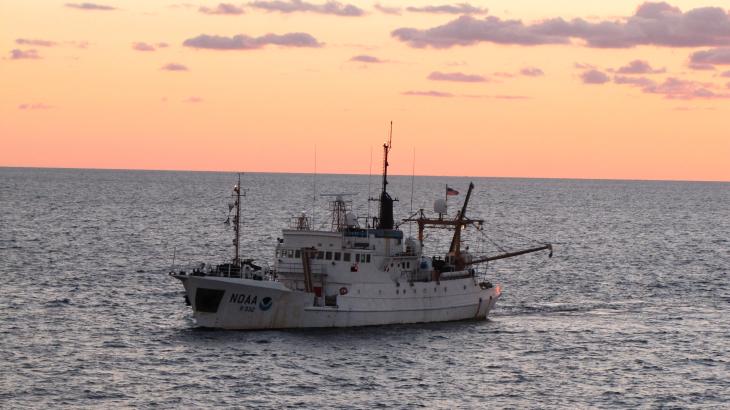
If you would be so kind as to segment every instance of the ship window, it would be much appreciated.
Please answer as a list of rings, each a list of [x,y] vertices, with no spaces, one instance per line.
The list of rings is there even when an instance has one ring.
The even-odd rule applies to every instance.
[[[324,255],[324,252],[323,251],[319,251],[318,253],[317,251],[317,255],[316,259],[323,259]]]
[[[288,250],[287,255],[289,258],[293,258],[294,256],[294,251],[292,250]]]
[[[299,258],[301,257],[300,250],[296,250],[295,253],[295,258]]]
[[[348,262],[351,260],[351,254],[349,253],[343,253],[343,261]]]
[[[360,261],[360,254],[355,254],[355,260],[358,264]]]
[[[328,260],[332,260],[332,252],[328,251],[325,254],[325,259]]]
[[[277,259],[280,255],[280,252],[277,248],[276,253],[276,254]]]
[[[341,260],[341,253],[339,252],[335,252],[334,255],[334,260],[337,261]]]
[[[369,263],[371,262],[371,256],[372,255],[368,254],[366,256],[366,262]]]

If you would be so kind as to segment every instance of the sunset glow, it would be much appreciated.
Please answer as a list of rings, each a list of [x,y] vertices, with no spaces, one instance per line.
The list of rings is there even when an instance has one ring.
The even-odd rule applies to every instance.
[[[673,0],[669,3],[643,3],[639,1],[558,1],[394,2],[256,1],[236,3],[212,1],[184,2],[97,0],[93,2],[41,1],[1,1],[0,52],[0,166],[156,169],[275,172],[312,172],[316,147],[318,172],[368,173],[371,156],[376,164],[391,120],[394,124],[392,172],[410,175],[414,148],[417,174],[521,177],[704,180],[730,181],[730,7],[727,2]]]

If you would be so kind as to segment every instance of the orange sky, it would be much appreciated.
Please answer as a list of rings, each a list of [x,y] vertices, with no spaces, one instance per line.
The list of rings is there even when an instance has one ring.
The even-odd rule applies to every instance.
[[[325,0],[227,3],[223,8],[218,1],[185,2],[97,0],[93,2],[39,1],[0,2],[0,166],[311,172],[316,145],[319,172],[368,173],[371,149],[377,170],[390,119],[394,121],[393,173],[410,174],[414,147],[417,174],[488,176],[697,180],[730,181],[730,13],[726,2],[673,1],[656,12],[636,1],[473,1],[471,18],[424,8],[459,4],[438,1],[380,2],[399,14],[384,13],[375,2],[342,2],[325,7]],[[258,48],[223,50],[198,36],[225,36],[228,45],[240,33]],[[457,27],[463,23],[507,29],[499,32],[458,30],[445,37],[442,26]],[[392,32],[401,28],[414,28],[431,43],[417,45]],[[627,35],[625,44],[596,46],[605,24],[613,24],[608,41]],[[617,72],[637,59],[652,68],[626,74]],[[294,44],[287,33],[306,33],[315,44]],[[571,24],[561,32],[542,23],[558,17]],[[672,33],[635,30],[646,21],[649,28],[665,23]],[[285,13],[272,9],[279,4],[293,5],[301,10]],[[713,14],[715,24],[693,24]],[[520,27],[506,25],[509,20],[520,20]],[[435,46],[455,39],[464,43]],[[573,22],[578,17],[591,27]]]

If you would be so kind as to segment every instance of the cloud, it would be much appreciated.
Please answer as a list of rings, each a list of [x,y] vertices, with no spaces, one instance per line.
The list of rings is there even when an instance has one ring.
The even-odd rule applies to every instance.
[[[203,98],[196,96],[191,96],[184,100],[184,102],[189,103],[200,103],[204,101]]]
[[[720,77],[730,78],[730,70],[726,71],[725,71],[720,74]]]
[[[449,5],[427,6],[416,7],[412,6],[406,8],[407,11],[412,12],[444,14],[485,14],[488,10],[484,8],[479,8],[466,3],[458,3],[460,4]]]
[[[704,83],[695,81],[678,79],[671,76],[662,82],[658,82],[646,77],[631,75],[616,75],[613,80],[614,84],[619,84],[632,86],[640,88],[643,93],[659,95],[667,99],[678,100],[709,99],[719,99],[730,98],[730,94],[718,90],[717,86],[711,83]]]
[[[24,50],[18,49],[14,49],[10,51],[10,60],[33,59],[41,59],[41,56],[37,52],[37,50],[33,49]]]
[[[252,7],[269,11],[285,13],[304,12],[310,12],[322,14],[328,14],[342,16],[361,16],[365,14],[364,10],[354,5],[348,4],[344,4],[334,0],[327,1],[326,3],[320,4],[310,3],[303,0],[257,0],[248,4]]]
[[[730,94],[724,94],[716,92],[712,90],[713,86],[712,84],[686,80],[671,77],[666,79],[663,83],[646,86],[642,89],[645,93],[658,94],[668,99],[680,99],[684,100],[699,99],[711,99],[730,98]]]
[[[171,71],[189,71],[188,67],[182,64],[176,63],[169,63],[161,67],[162,70]]]
[[[431,80],[440,81],[467,82],[485,82],[488,80],[484,77],[479,75],[470,74],[466,74],[459,72],[452,72],[448,73],[438,72],[432,72],[427,78]]]
[[[504,100],[521,100],[530,99],[531,97],[516,95],[497,95],[493,98]]]
[[[699,63],[692,63],[688,64],[688,67],[693,70],[704,71],[710,71],[715,70],[715,66],[711,64]]]
[[[36,39],[29,39],[19,38],[15,40],[16,44],[21,45],[31,46],[46,47],[54,47],[58,45],[58,43],[53,41],[48,40]]]
[[[402,95],[411,96],[419,96],[438,97],[447,98],[454,97],[454,95],[450,93],[430,90],[432,91],[406,91],[402,93]]]
[[[615,71],[619,74],[652,74],[663,73],[666,71],[664,68],[660,69],[656,69],[652,68],[650,64],[643,60],[634,60],[627,64],[628,65],[623,66]]]
[[[377,10],[381,12],[381,13],[393,15],[400,15],[401,13],[401,8],[397,7],[390,7],[379,4],[381,3],[377,3],[372,7]]]
[[[504,72],[496,72],[492,75],[496,77],[507,78],[512,78],[516,76],[512,73]]]
[[[156,50],[155,46],[152,45],[144,42],[135,42],[131,45],[133,49],[139,51],[154,51]]]
[[[17,108],[21,110],[47,110],[53,108],[53,107],[44,103],[33,103],[31,104],[26,103],[22,104],[19,104]]]
[[[565,20],[559,17],[526,24],[519,20],[504,20],[490,15],[481,20],[465,15],[445,24],[427,29],[401,28],[392,31],[392,36],[416,48],[430,47],[437,48],[447,48],[459,45],[471,45],[484,42],[530,46],[546,44],[569,44],[574,39],[581,40],[587,47],[606,48],[628,48],[641,45],[650,45],[678,47],[720,46],[730,44],[730,13],[718,7],[705,7],[692,9],[686,12],[662,2],[663,3],[645,3],[639,6],[634,15],[617,20],[592,22],[582,19]]]
[[[358,55],[351,58],[350,61],[354,62],[371,63],[383,63],[387,62],[386,60],[382,60],[376,57],[368,55]]]
[[[539,68],[535,67],[525,67],[520,70],[520,74],[524,76],[534,77],[543,76],[544,74],[543,70]]]
[[[244,10],[240,7],[229,3],[219,3],[217,7],[212,8],[201,6],[198,11],[205,14],[216,15],[239,15],[244,14]]]
[[[65,6],[71,8],[79,9],[84,10],[93,10],[106,11],[117,10],[117,8],[110,6],[103,5],[92,3],[85,2],[83,3],[66,3]]]
[[[618,75],[613,78],[614,83],[618,84],[622,84],[635,86],[642,87],[649,87],[657,85],[654,81],[648,78],[644,77]]]
[[[711,65],[723,65],[730,64],[730,47],[722,47],[720,48],[716,48],[694,52],[690,55],[690,64]]]
[[[601,71],[595,69],[591,69],[581,74],[581,78],[584,83],[589,84],[603,84],[611,80],[606,74]]]
[[[312,35],[305,33],[290,33],[279,35],[270,33],[259,37],[253,37],[241,34],[230,37],[203,34],[193,38],[188,39],[183,42],[183,46],[202,49],[231,50],[245,50],[258,49],[270,44],[277,45],[284,47],[321,47],[323,43],[319,43]]]
[[[591,64],[575,62],[574,64],[574,68],[581,69],[592,69],[596,68],[596,66]]]

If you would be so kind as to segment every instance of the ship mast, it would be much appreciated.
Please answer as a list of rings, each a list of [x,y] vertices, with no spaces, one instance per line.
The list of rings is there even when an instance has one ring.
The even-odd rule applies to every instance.
[[[388,155],[392,145],[392,120],[390,126],[389,141],[385,144],[383,144],[384,153],[383,168],[382,191],[379,199],[380,203],[380,210],[377,229],[383,229],[390,230],[394,228],[393,211],[393,199],[387,192],[387,183]]]
[[[235,196],[236,198],[235,203],[236,213],[234,219],[234,225],[235,239],[234,237],[235,252],[233,262],[234,266],[240,266],[239,244],[240,242],[240,223],[241,183],[241,175],[242,174],[238,173],[238,182],[234,189]]]

